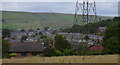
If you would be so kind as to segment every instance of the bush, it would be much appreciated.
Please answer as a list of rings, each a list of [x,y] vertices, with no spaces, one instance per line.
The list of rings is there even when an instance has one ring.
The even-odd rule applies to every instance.
[[[55,52],[55,48],[51,47],[47,47],[44,51],[44,55],[47,57],[49,57],[54,56]]]
[[[80,52],[79,51],[75,51],[74,54],[75,55],[80,55]]]
[[[51,47],[47,47],[44,51],[44,55],[47,57],[58,56],[59,56],[63,55],[61,51],[54,49],[56,48]]]
[[[82,52],[86,52],[90,50],[89,49],[88,46],[82,43],[81,42],[78,46],[78,51]]]
[[[9,37],[11,36],[11,31],[13,30],[9,29],[2,29],[2,38]]]
[[[24,36],[22,36],[20,40],[22,42],[26,41],[27,37],[26,35]]]
[[[45,38],[44,39],[44,46],[46,47],[53,43],[54,41],[51,37],[47,37]]]
[[[62,54],[59,50],[55,50],[55,54],[53,55],[57,56],[61,56]]]
[[[69,55],[73,55],[74,53],[71,49],[67,49],[64,51],[64,55],[68,56]]]
[[[101,55],[101,52],[93,52],[93,55]]]
[[[9,54],[6,54],[2,55],[2,58],[10,58],[10,55]]]
[[[10,57],[14,57],[18,54],[14,53],[12,53],[8,55],[10,55]]]
[[[39,38],[44,39],[48,36],[44,35],[40,35],[42,36]]]

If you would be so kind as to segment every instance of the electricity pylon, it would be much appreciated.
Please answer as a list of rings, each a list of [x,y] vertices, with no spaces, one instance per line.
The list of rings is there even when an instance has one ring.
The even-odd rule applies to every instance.
[[[97,21],[96,2],[95,1],[91,3],[91,2],[89,2],[88,0],[87,1],[83,0],[83,2],[82,3],[79,3],[79,1],[77,0],[77,2],[76,2],[76,6],[75,6],[75,18],[74,18],[74,25],[76,25],[76,24],[79,25],[78,22],[80,21],[78,19],[80,19],[79,15],[80,16],[78,13],[82,14],[81,16],[82,16],[82,21],[83,21],[83,23],[87,24],[91,22],[96,22]],[[75,34],[73,33],[72,37],[71,37],[71,41],[73,41],[73,39]],[[88,30],[87,30],[88,31]],[[87,33],[88,33],[88,32]],[[87,35],[88,35],[88,34]]]
[[[93,3],[91,3],[87,0],[88,1],[83,0],[82,4],[81,2],[80,4],[78,0],[76,3],[75,14],[74,24],[77,24],[79,17],[78,13],[81,13],[82,15],[82,21],[86,24],[90,23],[91,22],[95,22],[97,19],[96,4],[95,0]]]

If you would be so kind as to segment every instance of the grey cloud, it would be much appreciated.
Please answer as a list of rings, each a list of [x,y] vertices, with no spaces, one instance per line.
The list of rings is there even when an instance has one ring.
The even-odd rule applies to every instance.
[[[75,9],[75,2],[10,2],[12,3],[8,2],[5,2],[2,4],[3,6],[2,10],[17,11],[33,12],[50,12],[65,13],[74,13]],[[117,15],[117,11],[118,5],[117,7],[117,2],[108,2],[110,3],[102,2],[97,2],[96,9],[97,7],[97,13],[100,15],[109,15],[107,16],[111,15],[112,17],[113,13],[116,17]]]

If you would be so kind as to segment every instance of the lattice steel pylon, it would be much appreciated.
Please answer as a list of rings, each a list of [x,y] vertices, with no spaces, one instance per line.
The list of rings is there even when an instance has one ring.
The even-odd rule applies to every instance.
[[[77,0],[76,5],[75,11],[75,15],[74,24],[77,24],[79,16],[78,14],[80,10],[80,13],[82,13],[82,19],[85,24],[92,22],[93,22],[97,21],[97,17],[96,6],[96,2],[95,1],[92,3],[91,3],[87,0],[88,1],[83,0],[82,4],[81,2],[80,4],[78,0]]]
[[[97,16],[96,7],[96,3],[94,0],[92,3],[87,0],[88,1],[83,0],[82,4],[81,2],[80,4],[78,0],[77,0],[75,8],[75,12],[74,25],[77,25],[75,24],[80,25],[76,22],[80,22],[78,20],[80,17],[78,16],[82,13],[81,17],[82,16],[82,20],[85,24],[89,24],[88,23],[97,21]],[[71,40],[72,42],[75,34],[76,33],[72,33],[71,38]],[[80,14],[78,14],[79,12],[80,10]],[[87,33],[87,35],[88,35],[88,34]]]

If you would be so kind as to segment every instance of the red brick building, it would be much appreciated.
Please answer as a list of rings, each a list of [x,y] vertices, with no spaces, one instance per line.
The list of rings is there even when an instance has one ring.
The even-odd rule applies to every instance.
[[[105,48],[101,45],[93,45],[89,47],[90,49],[90,51],[97,52],[103,51],[104,49]]]

